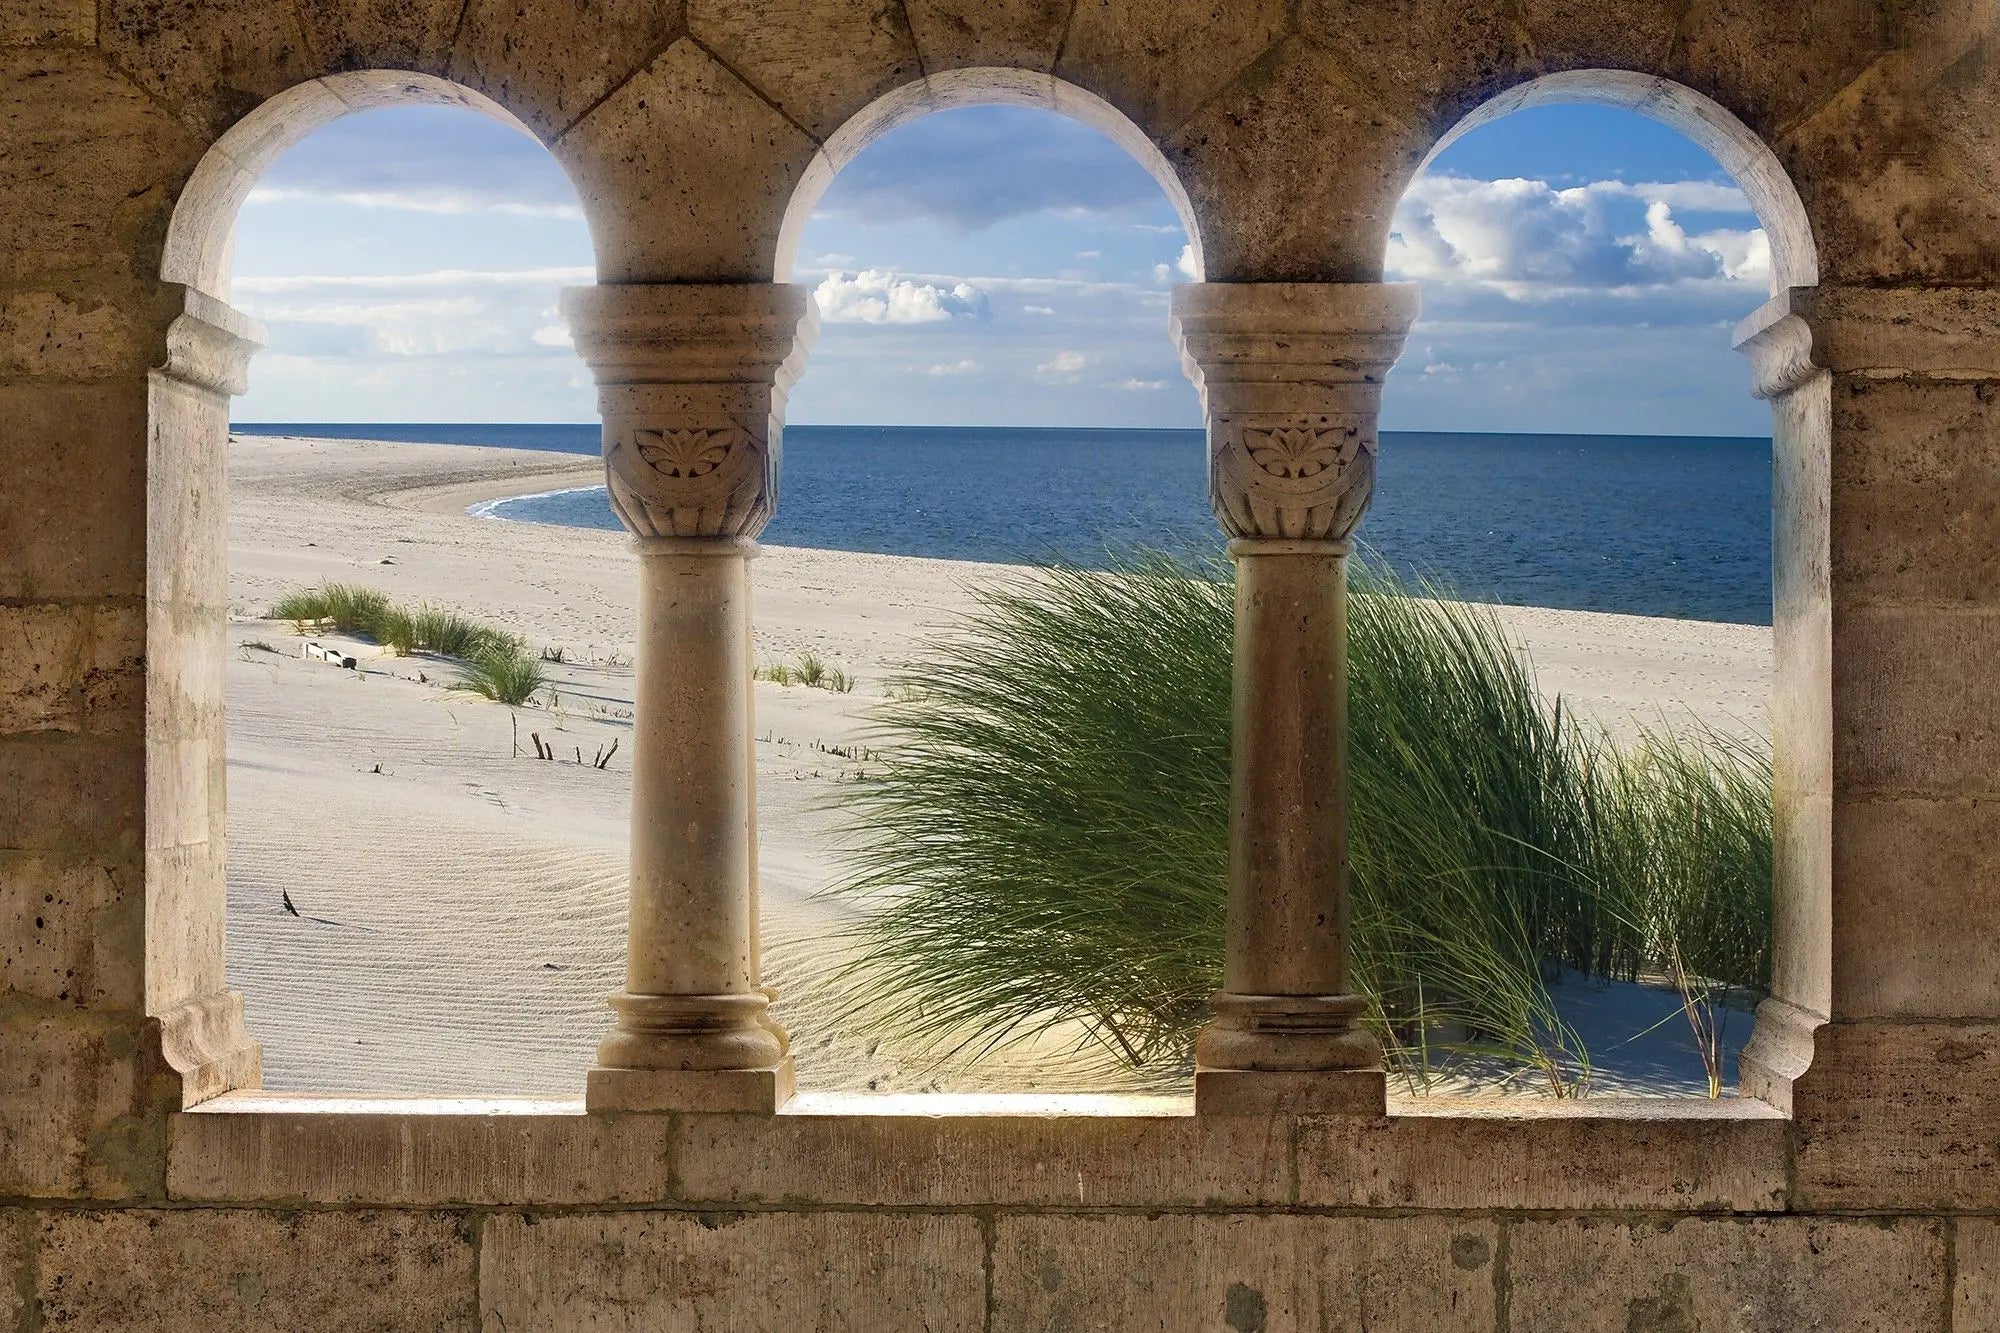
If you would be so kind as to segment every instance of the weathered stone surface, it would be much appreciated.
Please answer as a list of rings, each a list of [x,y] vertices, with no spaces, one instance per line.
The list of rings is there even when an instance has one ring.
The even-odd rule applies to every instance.
[[[0,785],[0,851],[71,853],[86,847],[94,854],[120,860],[137,853],[144,834],[143,743],[139,737],[32,737],[0,739],[0,771],[8,776]]]
[[[145,389],[143,380],[121,385],[0,385],[0,421],[6,421],[13,439],[36,441],[36,448],[8,450],[5,504],[0,505],[0,547],[8,556],[0,566],[0,599],[57,602],[139,597],[143,589],[145,570]],[[65,521],[55,524],[48,517],[60,513]]]
[[[2000,1104],[2000,1023],[1886,1021],[1826,1024],[1817,1030],[1812,1066],[1794,1085],[1796,1161],[1794,1207],[1807,1210],[1844,1209],[2000,1210],[2000,1136],[1994,1133],[1994,1107]]]
[[[451,76],[493,98],[546,139],[554,139],[652,59],[685,29],[681,0],[586,0],[558,5],[523,3],[519,0],[469,0],[450,67]]]
[[[142,713],[145,664],[145,613],[137,606],[0,604],[0,661],[7,664],[6,676],[0,678],[0,735],[37,732],[75,733],[87,731],[131,734]]]
[[[393,69],[445,74],[466,0],[308,0],[298,6],[309,49],[320,70]]]
[[[1539,65],[1546,71],[1608,67],[1655,72],[1666,62],[1676,37],[1680,6],[1649,0],[1521,0],[1517,9]]]
[[[717,1328],[764,1330],[812,1329],[828,1333],[910,1333],[981,1328],[985,1302],[984,1248],[977,1220],[969,1216],[842,1213],[624,1213],[548,1217],[494,1216],[485,1220],[481,1258],[481,1306],[487,1329],[521,1333],[586,1333],[644,1329],[672,1333]]]
[[[143,968],[136,962],[143,955],[144,887],[141,862],[93,862],[62,854],[0,852],[0,988],[15,995],[80,1007],[136,1010],[143,1005]]]
[[[1075,0],[906,0],[905,8],[925,72],[980,66],[1046,71],[1054,66]]]
[[[1629,1209],[1691,1211],[1768,1211],[1785,1206],[1788,1126],[1780,1116],[1758,1104],[1589,1101],[1530,1108],[1513,1099],[1482,1099],[1467,1105],[1442,1097],[1394,1106],[1387,1121],[1310,1120],[1298,1130],[1299,1202],[1304,1205],[1392,1209]]]
[[[95,0],[19,0],[0,13],[0,45],[59,43],[90,44],[96,37],[98,15]]]
[[[1680,22],[1680,41],[1660,70],[1693,85],[1737,113],[1769,139],[1775,139],[1859,77],[1890,43],[1888,8],[1871,3],[1772,4],[1759,0],[1692,0]]]
[[[1649,1333],[1684,1330],[1720,1333],[1906,1333],[1939,1329],[1945,1289],[1945,1251],[1942,1224],[1931,1220],[1683,1219],[1670,1223],[1600,1219],[1522,1220],[1507,1229],[1511,1333]]]
[[[1210,282],[1379,282],[1393,210],[1428,145],[1426,134],[1380,111],[1370,95],[1347,84],[1324,51],[1295,38],[1209,103],[1175,134],[1165,153],[1185,185],[1201,225],[1206,277]]]
[[[135,1013],[96,1014],[16,1001],[0,1012],[0,1045],[9,1057],[0,1063],[0,1123],[9,1131],[0,1137],[0,1195],[16,1197],[122,1199],[159,1197],[164,1181],[164,1117],[174,1090],[170,1076],[142,1050],[142,1022]]]
[[[1211,98],[1230,85],[1286,35],[1286,5],[1280,0],[1077,0],[1055,73],[1102,97],[1159,140],[1171,133]]]
[[[823,140],[877,96],[922,77],[922,68],[901,0],[687,0],[687,23],[691,35],[814,138]]]
[[[43,1218],[37,1283],[45,1327],[88,1329],[96,1333],[202,1333],[223,1328],[249,1333],[297,1333],[338,1328],[344,1333],[447,1333],[476,1330],[474,1249],[466,1220],[450,1215],[387,1211],[337,1213],[200,1210],[54,1213]]]
[[[1503,7],[1460,3],[1455,0],[1302,0],[1299,25],[1307,37],[1322,46],[1352,82],[1384,96],[1402,99],[1396,108],[1407,117],[1424,120],[1438,133],[1531,69],[1528,39],[1515,17]]]
[[[1835,613],[1832,630],[1834,734],[1834,770],[1842,797],[1915,795],[1977,797],[2000,796],[2000,712],[1989,706],[2000,671],[2000,605],[1969,610],[1898,606],[1843,609]]]
[[[1831,479],[1831,578],[1843,601],[2000,604],[2000,544],[1988,539],[2000,526],[2000,417],[1993,412],[1990,384],[1854,376],[1838,376],[1832,388],[1834,442]]]
[[[312,1099],[257,1099],[249,1105],[276,1109],[232,1110],[233,1097],[173,1118],[170,1130],[168,1185],[175,1198],[212,1202],[303,1201],[320,1204],[378,1203],[409,1207],[455,1203],[525,1205],[664,1202],[672,1196],[668,1119],[656,1116],[585,1116],[573,1105],[566,1113],[496,1114],[480,1106],[436,1113],[392,1102],[378,1111],[319,1109]]]
[[[92,269],[105,276],[147,275],[170,210],[169,189],[192,164],[199,150],[185,128],[136,86],[104,65],[93,51],[52,47],[0,47],[0,195],[11,202],[0,214],[0,281]]]
[[[73,288],[62,291],[21,290],[0,294],[0,376],[84,380],[143,372],[161,361],[160,328],[164,321],[157,302],[148,303],[140,293],[124,290],[96,292]]]
[[[577,124],[557,148],[591,216],[601,281],[768,281],[786,206],[817,151],[809,137],[691,40],[682,39]]]
[[[265,99],[317,73],[293,6],[248,0],[106,0],[100,20],[99,43],[107,58],[148,92],[176,110],[200,135],[213,136]]]
[[[28,1323],[33,1258],[36,1240],[37,1219],[33,1213],[23,1210],[0,1210],[0,1329],[8,1333],[28,1333],[31,1327]]]
[[[1489,1219],[1439,1217],[1169,1216],[1003,1216],[996,1221],[993,1258],[994,1333],[1122,1333],[1142,1329],[1286,1330],[1330,1328],[1487,1330],[1495,1327],[1497,1228]]]
[[[740,1204],[802,1198],[837,1204],[1060,1204],[1281,1203],[1291,1195],[1290,1121],[1252,1117],[1199,1118],[1187,1115],[1071,1118],[1026,1115],[782,1115],[773,1117],[693,1116],[681,1119],[676,1168],[686,1199]]]
[[[1956,1287],[1953,1300],[1953,1333],[2000,1327],[2000,1220],[1988,1218],[1961,1218],[1956,1223]]]
[[[1833,810],[1833,998],[1836,1017],[1976,1018],[2000,1013],[2000,890],[2000,797],[1985,799],[1860,799],[1836,801]]]
[[[1965,115],[1968,98],[1995,98],[2000,82],[1983,73],[1983,56],[1976,50],[1943,72],[1910,53],[1882,59],[1776,144],[1812,219],[1820,254],[1821,280],[1860,284],[1912,281],[1985,284],[2000,280],[2000,146],[1982,136],[1993,132],[1985,115]]]

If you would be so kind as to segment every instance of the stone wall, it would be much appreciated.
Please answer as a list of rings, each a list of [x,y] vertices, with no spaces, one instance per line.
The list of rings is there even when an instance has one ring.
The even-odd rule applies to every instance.
[[[597,0],[6,0],[0,16],[0,1072],[0,1329],[1144,1329],[1987,1330],[2000,1324],[2000,290],[2000,7],[1986,0]],[[221,979],[220,431],[256,331],[223,305],[233,208],[270,158],[335,115],[397,101],[454,101],[519,122],[546,143],[579,185],[605,283],[769,283],[788,274],[787,242],[829,176],[885,126],[940,106],[994,99],[1045,105],[1100,125],[1157,174],[1184,211],[1210,283],[1379,283],[1392,208],[1429,152],[1468,122],[1552,97],[1627,104],[1689,132],[1738,173],[1773,236],[1784,290],[1739,332],[1778,423],[1779,976],[1744,1068],[1751,1099],[1718,1107],[1448,1108],[1391,1104],[1389,1116],[1203,1115],[1141,1103],[798,1103],[781,1115],[591,1114],[574,1105],[350,1103],[257,1097],[257,1052]]]

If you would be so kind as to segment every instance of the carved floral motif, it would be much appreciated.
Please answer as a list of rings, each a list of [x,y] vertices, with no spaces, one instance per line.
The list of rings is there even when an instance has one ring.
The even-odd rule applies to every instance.
[[[705,476],[718,470],[728,461],[731,451],[739,446],[743,432],[734,428],[723,429],[639,430],[634,433],[634,446],[644,462],[656,472],[667,478],[689,480]]]
[[[1240,417],[1224,413],[1211,418],[1212,496],[1219,519],[1231,536],[1345,540],[1366,508],[1372,490],[1376,444],[1369,422],[1357,414],[1330,413],[1301,417]]]
[[[1249,429],[1244,432],[1244,446],[1254,463],[1268,475],[1283,479],[1306,480],[1351,462],[1357,450],[1367,444],[1356,430],[1318,429],[1303,427],[1278,427],[1262,430]]]

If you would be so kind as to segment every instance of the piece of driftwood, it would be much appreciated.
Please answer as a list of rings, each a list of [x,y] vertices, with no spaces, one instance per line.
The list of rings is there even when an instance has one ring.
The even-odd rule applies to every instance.
[[[323,661],[347,669],[358,669],[358,660],[336,648],[309,641],[303,646],[302,656],[308,659]]]

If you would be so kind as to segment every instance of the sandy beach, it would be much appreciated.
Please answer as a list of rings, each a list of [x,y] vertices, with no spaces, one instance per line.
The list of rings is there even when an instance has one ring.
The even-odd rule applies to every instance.
[[[576,1094],[610,1016],[602,998],[620,985],[630,771],[621,754],[602,770],[584,762],[631,729],[634,563],[620,535],[469,516],[466,507],[489,498],[594,484],[598,464],[570,455],[462,447],[241,436],[230,447],[229,968],[265,1049],[267,1086],[277,1089],[465,1094]],[[816,1022],[811,976],[843,908],[814,895],[838,876],[823,799],[887,677],[927,633],[967,605],[969,589],[1013,572],[995,565],[769,547],[756,564],[758,660],[788,659],[809,648],[860,678],[854,693],[757,685],[761,888],[768,974],[781,991],[802,1087],[817,1090],[1046,1090],[1108,1086],[1035,1051],[946,1077],[881,1039]],[[1502,612],[1550,692],[1614,727],[1693,716],[1733,732],[1766,730],[1771,635],[1758,627],[1513,608]],[[357,642],[358,673],[303,659],[291,625],[262,618],[275,596],[326,579],[376,586],[400,600],[444,603],[563,652],[553,706],[519,711],[445,688],[457,673],[436,658],[392,658]],[[1685,1072],[1691,1056],[1677,1019],[1621,1056],[1601,1090],[1641,1090]],[[531,730],[557,751],[557,763],[530,757]]]

